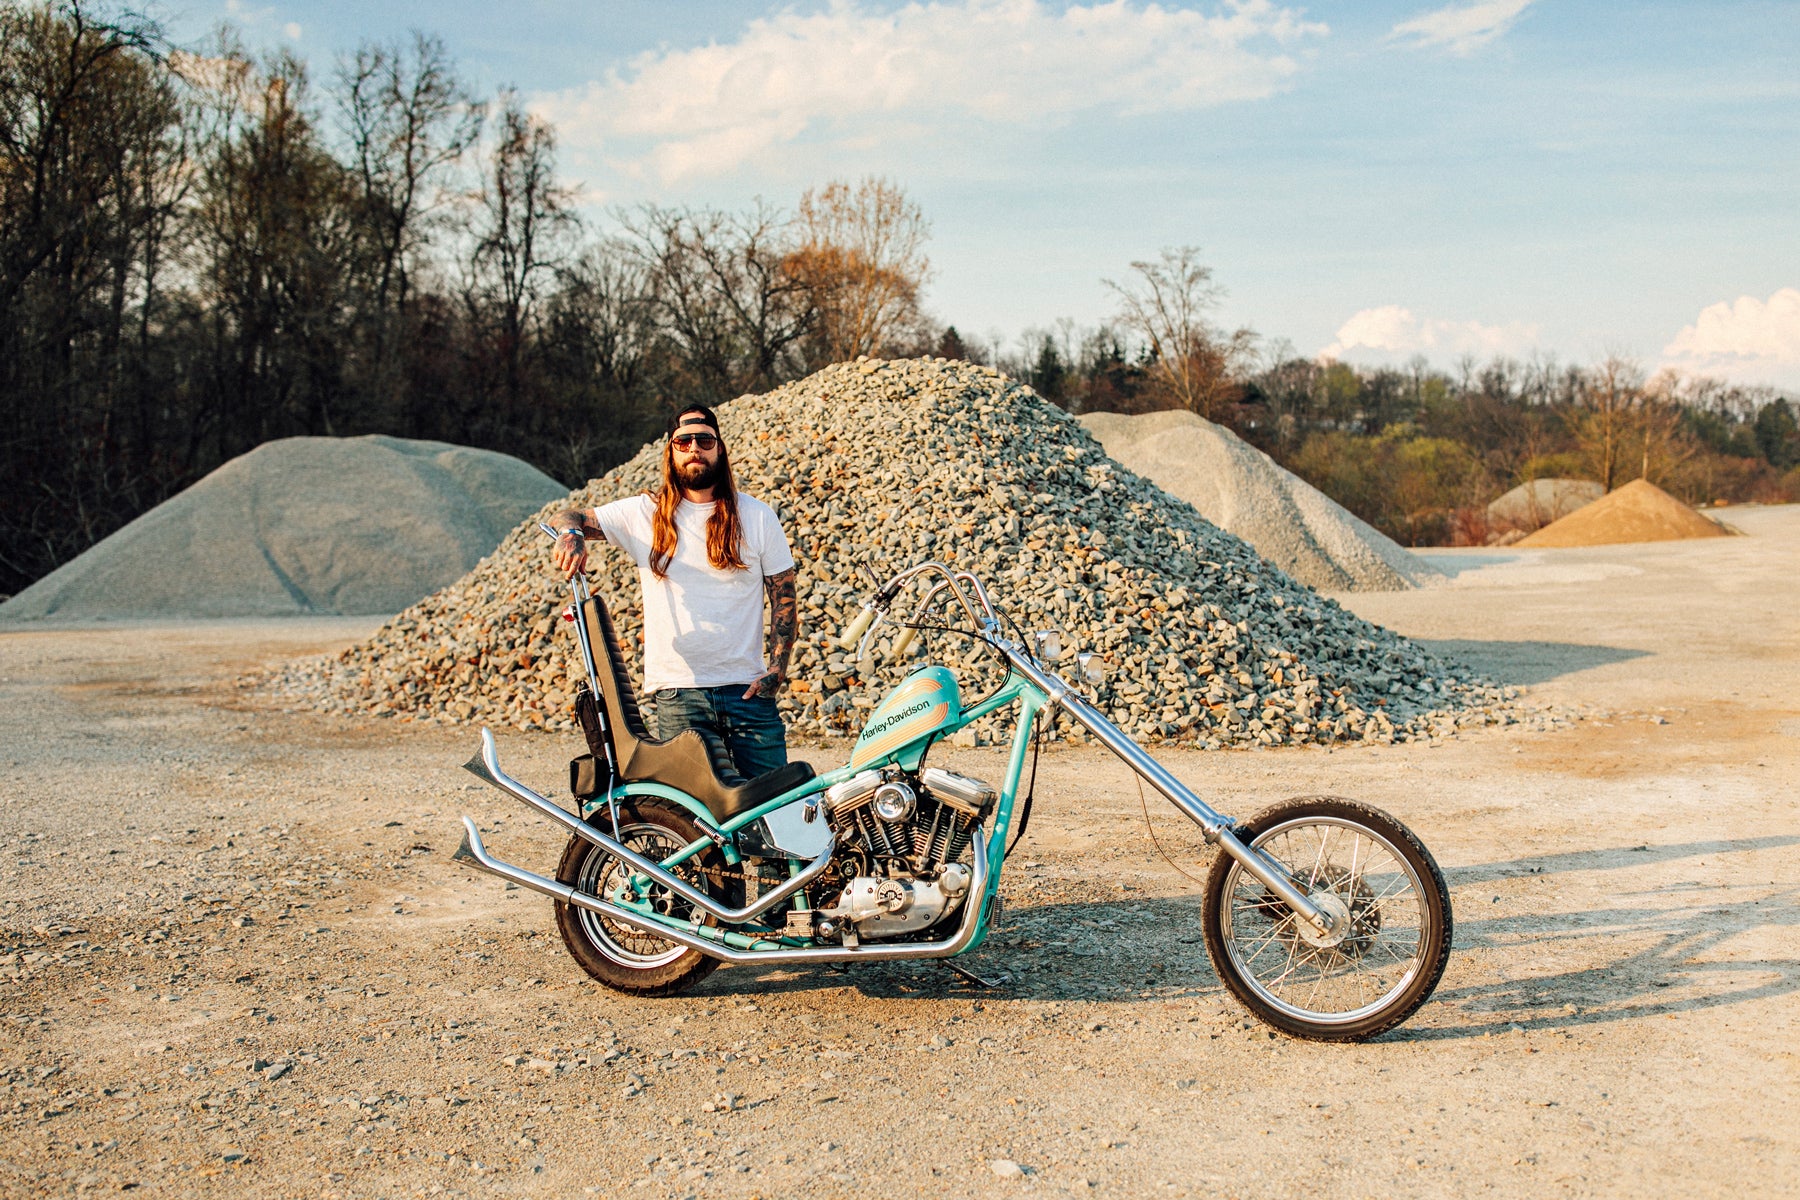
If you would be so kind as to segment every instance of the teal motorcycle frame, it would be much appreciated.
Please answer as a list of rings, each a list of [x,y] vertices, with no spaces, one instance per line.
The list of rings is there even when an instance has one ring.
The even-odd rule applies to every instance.
[[[719,964],[762,966],[949,958],[980,948],[999,916],[999,886],[1020,791],[1040,724],[1059,708],[1194,823],[1216,854],[1200,914],[1208,954],[1224,985],[1259,1018],[1297,1037],[1358,1042],[1399,1025],[1429,997],[1444,969],[1451,941],[1450,898],[1436,863],[1409,829],[1374,807],[1330,795],[1289,800],[1241,824],[1215,810],[1122,732],[1091,699],[1047,664],[1060,653],[1008,630],[982,583],[970,573],[929,561],[901,572],[881,586],[837,642],[859,660],[904,591],[923,583],[923,594],[887,652],[897,663],[921,628],[964,635],[999,657],[1007,671],[998,688],[964,710],[951,672],[932,664],[913,669],[873,712],[846,765],[812,776],[721,820],[707,804],[668,782],[622,779],[616,762],[603,764],[609,783],[571,812],[505,773],[490,731],[467,769],[567,830],[571,838],[564,861],[599,865],[549,878],[494,858],[470,817],[456,859],[558,901],[558,914],[582,914],[588,925],[642,936],[642,957],[609,953],[642,970],[620,972],[618,961],[596,961],[578,922],[564,924],[564,940],[590,974],[622,990],[654,995],[683,990]],[[831,798],[849,791],[870,794],[863,781],[906,778],[914,790],[960,790],[979,813],[941,883],[827,875],[846,833]],[[997,790],[942,770],[918,775],[933,743],[1009,707],[1017,709],[1005,774]],[[802,832],[810,858],[774,849],[775,875],[759,874],[759,892],[740,903],[718,881],[743,875],[751,845],[760,870],[769,862],[771,820],[785,812],[788,829]],[[912,902],[914,890],[944,905],[941,919],[899,935],[860,937],[857,918]],[[574,621],[591,696],[602,694],[592,634],[580,619]],[[634,847],[620,822],[653,811],[653,838]],[[577,615],[591,599],[586,578],[577,573],[569,581]],[[820,908],[820,882],[843,888],[835,905]],[[670,975],[684,960],[699,969]],[[1085,654],[1081,673],[1097,683]],[[782,925],[763,918],[783,910]]]

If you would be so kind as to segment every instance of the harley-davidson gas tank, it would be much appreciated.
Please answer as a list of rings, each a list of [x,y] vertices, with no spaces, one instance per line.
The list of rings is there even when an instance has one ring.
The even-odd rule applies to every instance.
[[[920,668],[908,676],[876,708],[859,735],[849,765],[853,768],[861,768],[882,760],[898,751],[910,749],[933,733],[960,719],[960,697],[955,677],[947,668],[933,665]]]

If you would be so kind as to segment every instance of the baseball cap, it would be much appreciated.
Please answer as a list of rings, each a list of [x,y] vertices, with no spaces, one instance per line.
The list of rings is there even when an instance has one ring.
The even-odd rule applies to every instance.
[[[668,425],[667,434],[672,436],[681,431],[697,429],[703,426],[711,428],[716,436],[721,432],[716,414],[708,407],[698,404],[685,406],[672,415]]]

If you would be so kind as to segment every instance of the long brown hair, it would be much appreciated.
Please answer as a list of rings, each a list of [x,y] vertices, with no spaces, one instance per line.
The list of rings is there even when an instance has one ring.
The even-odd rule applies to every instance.
[[[723,437],[719,441],[719,467],[713,486],[715,505],[706,527],[707,554],[710,564],[720,570],[747,570],[740,553],[741,531],[734,480]],[[673,437],[665,440],[662,462],[663,469],[660,489],[652,495],[655,502],[650,567],[656,578],[666,580],[668,566],[676,550],[678,534],[675,522],[675,513],[682,499],[682,492],[675,474]],[[710,416],[710,410],[688,409],[677,415],[677,420],[688,411],[705,411]]]

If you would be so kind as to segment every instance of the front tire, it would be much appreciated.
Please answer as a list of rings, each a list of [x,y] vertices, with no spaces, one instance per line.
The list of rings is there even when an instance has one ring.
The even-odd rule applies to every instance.
[[[567,950],[590,976],[606,986],[632,995],[656,997],[672,995],[696,986],[720,965],[716,959],[607,916],[560,901],[555,902],[555,920]],[[706,835],[692,815],[680,807],[658,799],[636,798],[618,804],[619,838],[627,847],[657,862]],[[606,898],[633,874],[630,868],[600,847],[578,836],[570,838],[558,866],[556,880],[585,894]],[[722,875],[727,866],[717,847],[710,848],[673,869],[678,876],[717,897],[725,891]],[[714,923],[711,917],[664,889],[655,889],[650,897],[659,910],[677,918]],[[610,833],[610,819],[603,812],[595,824]]]
[[[1447,963],[1453,930],[1448,890],[1432,855],[1404,825],[1376,807],[1340,797],[1299,797],[1278,803],[1236,828],[1237,837],[1280,864],[1314,902],[1344,918],[1337,933],[1322,937],[1229,855],[1220,852],[1207,879],[1202,921],[1209,958],[1225,987],[1260,1019],[1290,1035],[1317,1041],[1350,1042],[1370,1039],[1401,1024],[1431,996]]]

